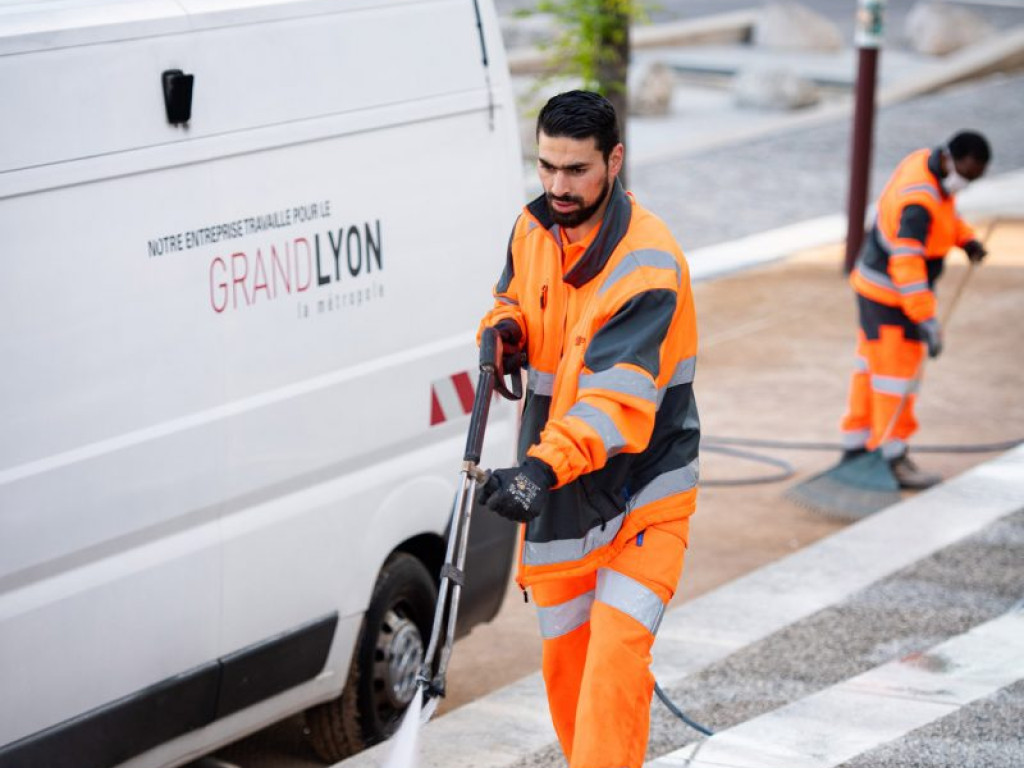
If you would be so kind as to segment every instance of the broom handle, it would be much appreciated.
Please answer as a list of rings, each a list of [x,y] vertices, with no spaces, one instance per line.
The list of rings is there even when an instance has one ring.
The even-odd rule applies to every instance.
[[[922,357],[914,376],[901,396],[900,402],[889,421],[878,446],[883,444],[890,438],[895,426],[907,403],[911,392],[915,389],[923,374],[926,357]],[[970,261],[965,275],[958,285],[947,307],[941,322],[941,328],[945,330],[962,295],[966,286],[974,273],[977,266],[976,262]],[[1000,219],[996,217],[989,222],[984,237],[981,242],[987,243],[995,226]]]

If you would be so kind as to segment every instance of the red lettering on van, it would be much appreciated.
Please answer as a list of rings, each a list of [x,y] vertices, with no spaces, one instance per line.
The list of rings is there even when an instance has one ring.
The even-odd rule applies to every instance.
[[[226,278],[227,267],[224,261],[221,257],[215,257],[212,261],[210,267],[210,295],[211,305],[215,312],[220,313],[227,307],[228,295],[228,286]],[[218,302],[216,292],[220,292],[220,297],[223,302]],[[219,271],[220,275],[214,274]]]
[[[245,282],[248,276],[248,260],[245,252],[236,252],[231,255],[232,287],[232,293],[233,307],[237,309],[237,287],[241,285],[243,297],[246,305],[251,304]],[[242,269],[240,275],[237,267],[239,260],[241,261]]]
[[[261,251],[257,249],[255,257],[253,282],[252,289],[252,303],[256,302],[257,294],[261,289],[267,294],[267,298],[271,299],[274,297],[268,285],[266,271]]]
[[[307,290],[311,287],[313,279],[313,266],[312,251],[310,244],[306,238],[295,238],[293,246],[293,257],[295,265],[296,285],[297,292],[303,292]],[[305,249],[304,259],[300,259],[299,252],[300,243]],[[301,269],[304,260],[305,265],[305,283],[301,277]]]

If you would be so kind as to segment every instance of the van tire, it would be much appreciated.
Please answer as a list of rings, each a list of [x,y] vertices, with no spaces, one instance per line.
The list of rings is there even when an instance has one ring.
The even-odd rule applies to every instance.
[[[307,710],[306,717],[311,745],[319,757],[329,762],[336,762],[390,737],[398,727],[407,704],[398,705],[387,690],[387,682],[380,675],[383,659],[382,645],[388,647],[399,623],[405,640],[420,641],[424,650],[429,639],[437,593],[435,583],[421,561],[409,554],[396,552],[389,557],[380,571],[365,618],[344,689],[339,697]]]

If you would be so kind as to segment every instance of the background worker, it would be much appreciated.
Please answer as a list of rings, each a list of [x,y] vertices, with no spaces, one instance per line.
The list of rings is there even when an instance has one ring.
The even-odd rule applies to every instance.
[[[653,686],[650,650],[665,607],[673,595],[680,575],[697,491],[699,424],[692,388],[697,340],[687,261],[664,223],[626,194],[617,178],[624,159],[614,108],[605,98],[590,92],[574,91],[551,98],[537,117],[538,173],[545,193],[526,206],[513,227],[504,270],[494,290],[495,303],[480,327],[496,326],[506,344],[526,351],[529,373],[519,446],[519,466],[493,471],[479,496],[496,513],[524,524],[517,577],[522,588],[532,587],[543,640],[543,672],[554,727],[570,768],[641,767],[646,749]]]
[[[945,257],[952,246],[962,247],[972,262],[980,262],[987,253],[970,228],[956,213],[954,196],[983,174],[991,156],[988,141],[978,133],[966,131],[955,134],[945,146],[914,151],[900,163],[884,188],[876,206],[876,218],[850,279],[857,296],[860,321],[857,350],[858,366],[852,377],[848,411],[842,422],[844,460],[880,447],[902,489],[923,489],[940,482],[941,476],[920,470],[909,458],[907,442],[918,426],[914,415],[916,376],[926,348],[930,357],[937,357],[943,349],[942,332],[937,318],[934,286],[943,269]],[[884,444],[879,445],[892,418],[898,413],[895,424]]]

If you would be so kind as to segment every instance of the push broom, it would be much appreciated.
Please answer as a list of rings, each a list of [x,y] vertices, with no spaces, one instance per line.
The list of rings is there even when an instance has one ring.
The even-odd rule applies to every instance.
[[[860,456],[847,460],[792,487],[785,493],[786,497],[800,505],[833,517],[848,519],[862,518],[901,500],[900,488],[887,459],[882,454],[879,447]],[[884,431],[878,446],[883,445],[891,436],[897,422],[906,406],[910,393],[916,390],[923,374],[926,357],[922,359],[913,377],[902,394],[898,405]],[[953,311],[977,266],[973,260],[951,299],[942,322],[942,328],[946,330]],[[986,240],[996,222],[992,221],[986,234]]]

